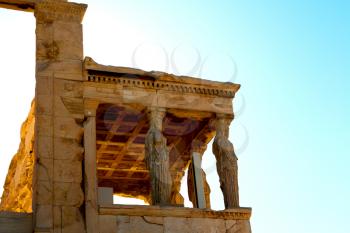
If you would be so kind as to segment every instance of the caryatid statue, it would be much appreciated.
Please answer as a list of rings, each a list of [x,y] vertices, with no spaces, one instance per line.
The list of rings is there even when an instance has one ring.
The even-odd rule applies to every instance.
[[[146,165],[150,172],[151,188],[151,193],[152,205],[156,205],[158,204],[163,205],[170,204],[171,200],[171,193],[172,183],[171,176],[169,168],[169,152],[167,146],[167,142],[166,138],[162,135],[163,125],[163,119],[165,115],[165,110],[158,108],[152,108],[148,113],[150,127],[147,133],[145,141],[145,157]]]
[[[238,168],[237,161],[238,159],[235,154],[233,144],[228,140],[229,134],[229,127],[232,117],[227,115],[218,114],[215,124],[216,130],[216,135],[213,144],[213,152],[216,158],[217,162],[217,170],[220,182],[220,186],[223,193],[225,205],[226,209],[239,207],[239,199],[238,176]]]

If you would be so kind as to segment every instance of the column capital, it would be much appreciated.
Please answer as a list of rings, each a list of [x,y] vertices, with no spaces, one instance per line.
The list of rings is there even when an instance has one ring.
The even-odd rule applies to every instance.
[[[230,114],[216,113],[216,119],[223,119],[230,120],[230,123],[234,118],[234,114]]]
[[[99,101],[90,99],[86,99],[85,101],[84,99],[84,114],[87,118],[88,117],[96,116],[96,112],[98,107],[100,103]]]
[[[43,0],[39,1],[35,4],[35,9],[34,14],[38,22],[50,22],[58,20],[59,21],[65,21],[70,22],[81,23],[87,8],[87,4],[70,3],[72,2],[62,1]]]
[[[229,136],[229,127],[233,119],[233,115],[223,114],[217,114],[217,119],[216,117],[215,123],[216,137],[222,137],[228,138]]]
[[[196,139],[192,141],[191,146],[191,152],[196,152],[202,155],[205,151],[207,149],[207,145],[203,142],[197,139]]]
[[[155,128],[160,131],[162,131],[163,127],[163,120],[166,114],[166,110],[165,108],[153,107],[148,107],[147,110],[147,112],[150,124],[150,128]]]
[[[149,106],[151,107],[147,107],[147,112],[151,113],[152,112],[159,112],[160,115],[163,111],[164,113],[166,112],[166,108],[161,107]]]

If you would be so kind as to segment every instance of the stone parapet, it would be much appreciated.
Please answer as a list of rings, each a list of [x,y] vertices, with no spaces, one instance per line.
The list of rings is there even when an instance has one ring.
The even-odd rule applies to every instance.
[[[108,206],[100,206],[99,211],[100,232],[103,233],[111,232],[122,233],[126,232],[131,233],[143,232],[144,233],[150,232],[155,233],[171,233],[186,232],[191,233],[195,232],[206,233],[210,233],[214,232],[221,233],[251,233],[249,219],[251,215],[251,208],[239,208],[220,211],[204,210],[188,208],[174,207],[146,206],[132,206],[110,205]]]

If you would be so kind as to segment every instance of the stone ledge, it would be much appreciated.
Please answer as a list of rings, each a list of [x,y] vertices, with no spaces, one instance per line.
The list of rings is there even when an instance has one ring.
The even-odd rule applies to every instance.
[[[36,0],[0,0],[0,8],[5,8],[15,10],[17,10],[29,12],[33,12],[35,6]]]
[[[0,212],[0,233],[15,233],[19,232],[24,233],[31,233],[32,231],[32,214],[26,213],[6,212]]]
[[[99,205],[99,215],[109,215],[140,216],[168,217],[196,218],[212,218],[216,219],[237,220],[249,220],[252,212],[251,208],[239,208],[231,209],[220,211],[215,211],[207,209],[204,210],[200,209],[191,208],[175,207],[147,206],[127,205]]]

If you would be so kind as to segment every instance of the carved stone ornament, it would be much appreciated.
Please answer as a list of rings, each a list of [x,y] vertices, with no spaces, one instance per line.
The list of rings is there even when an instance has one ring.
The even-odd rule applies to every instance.
[[[35,11],[34,13],[36,18],[38,22],[51,22],[57,20],[61,21],[65,21],[81,23],[87,7],[87,5],[85,4],[72,3],[68,2],[54,1],[45,0],[38,2],[35,6]]]

